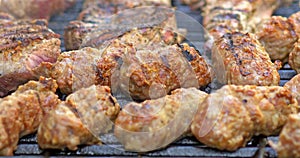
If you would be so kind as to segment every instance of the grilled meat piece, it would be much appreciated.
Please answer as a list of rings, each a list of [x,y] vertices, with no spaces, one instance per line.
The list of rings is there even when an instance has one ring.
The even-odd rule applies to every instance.
[[[230,0],[232,1],[224,0],[207,0],[199,2],[199,4],[206,4],[202,7],[203,9],[203,24],[204,26],[212,36],[216,39],[223,36],[224,34],[236,31],[249,32],[253,32],[253,30],[256,26],[258,24],[264,19],[270,17],[275,9],[279,6],[279,2],[276,0],[267,0],[269,1],[259,0],[252,1],[244,0]],[[194,0],[190,0],[191,3]],[[195,0],[193,3],[197,3]]]
[[[182,87],[196,87],[205,86],[211,82],[210,68],[196,50],[186,44],[181,45],[163,46],[155,45],[146,47],[143,49],[137,49],[131,44],[124,43],[119,40],[115,40],[112,44],[107,47],[103,52],[93,48],[86,48],[76,51],[62,53],[58,59],[58,62],[53,65],[50,65],[50,77],[56,79],[60,89],[64,94],[69,94],[81,88],[90,86],[94,84],[113,87],[114,92],[120,88],[124,91],[129,93],[134,99],[142,100],[150,98],[156,98],[164,96],[174,89]]]
[[[0,5],[0,11],[8,13],[14,16],[15,18],[20,19],[37,19],[41,18],[45,19],[49,19],[51,15],[61,12],[75,4],[76,0],[25,0],[27,1],[19,0],[1,0]]]
[[[46,115],[60,103],[58,96],[54,93],[57,89],[57,85],[55,81],[51,79],[40,78],[40,82],[31,81],[24,85],[19,87],[17,91],[11,95],[0,99],[0,129],[1,133],[0,140],[0,155],[13,155],[13,151],[16,149],[19,138],[28,134],[34,133],[37,129],[44,117]]]
[[[110,90],[108,87],[98,86],[92,86],[88,88],[81,89],[67,97],[66,101],[58,105],[56,109],[52,110],[49,115],[46,116],[39,127],[37,137],[39,146],[44,149],[60,149],[67,148],[71,150],[76,150],[78,145],[88,145],[100,143],[100,141],[95,135],[106,132],[112,128],[112,122],[116,117],[120,110],[120,107],[115,98],[110,94]]]
[[[292,25],[287,18],[278,16],[274,16],[267,20],[257,27],[256,35],[258,36],[258,39],[262,44],[265,48],[269,55],[272,60],[280,60],[283,62],[287,62],[290,53],[293,49],[294,48],[294,44],[297,40],[298,38]]]
[[[0,19],[0,34],[1,38],[0,43],[0,52],[1,50],[0,59],[0,68],[1,66],[0,75],[0,96],[2,97],[6,95],[10,92],[16,90],[17,86],[18,86],[27,82],[30,80],[38,79],[41,74],[40,74],[34,70],[39,69],[41,63],[45,62],[49,62],[51,63],[56,62],[57,57],[60,53],[60,44],[59,35],[51,31],[47,26],[47,21],[43,20],[22,20],[16,21],[4,19]]]
[[[66,50],[72,50],[77,49],[81,47],[99,47],[104,44],[107,40],[109,42],[112,40],[120,37],[127,33],[128,34],[134,29],[142,31],[146,28],[154,28],[153,31],[150,29],[147,34],[154,34],[152,35],[160,34],[165,35],[164,32],[170,32],[173,34],[166,34],[176,42],[182,40],[182,35],[178,34],[182,32],[177,30],[175,18],[174,10],[164,7],[160,7],[151,6],[147,7],[143,7],[135,8],[121,12],[112,16],[102,16],[83,21],[73,21],[66,27],[64,35],[66,40]],[[135,39],[132,36],[131,39]],[[161,37],[162,40],[165,37]]]
[[[292,114],[294,115],[290,115],[287,121],[287,122],[279,136],[279,141],[276,145],[274,142],[269,142],[269,143],[273,149],[274,148],[277,151],[278,155],[278,157],[282,158],[293,157],[300,157],[300,143],[299,145],[300,139],[299,131],[300,129],[300,114]]]
[[[289,17],[289,21],[293,26],[293,28],[298,37],[298,41],[295,42],[294,47],[294,48],[290,54],[289,59],[289,63],[293,69],[297,71],[297,73],[300,73],[300,61],[299,57],[300,51],[300,12],[297,12]]]
[[[300,37],[297,42],[294,45],[294,47],[292,51],[290,52],[289,57],[289,63],[292,69],[293,69],[298,73],[300,73]]]
[[[277,86],[245,86],[227,85],[214,93],[210,94],[202,104],[200,104],[197,114],[196,114],[191,127],[193,133],[199,141],[210,147],[213,147],[222,150],[226,150],[233,151],[241,147],[244,147],[253,135],[263,135],[267,136],[280,134],[279,133],[286,122],[289,115],[297,113],[298,105],[297,101],[293,96],[291,92],[285,88]]]
[[[124,146],[126,150],[140,152],[144,152],[159,149],[164,147],[176,140],[189,131],[189,127],[193,117],[197,110],[199,104],[206,98],[207,94],[198,90],[195,88],[191,88],[187,89],[178,89],[172,92],[172,94],[159,99],[153,100],[148,100],[141,103],[135,103],[133,102],[126,105],[122,110],[118,116],[115,123],[115,135],[118,139]]]
[[[295,76],[289,81],[284,85],[284,87],[291,91],[295,98],[297,99],[298,103],[300,103],[300,76],[299,74]]]
[[[49,77],[56,79],[59,87],[60,91],[65,94],[69,94],[78,90],[82,88],[91,86],[91,85],[95,84],[97,70],[96,65],[96,61],[100,58],[102,53],[98,50],[93,48],[84,48],[79,50],[67,52],[62,53],[58,58],[57,62],[54,64],[47,64],[43,65],[48,72]]]
[[[78,17],[78,20],[85,21],[83,22],[88,22],[102,19],[106,19],[107,17],[118,13],[127,9],[128,9],[145,6],[171,6],[171,1],[169,0],[85,0],[84,4],[83,5],[83,10]]]
[[[234,33],[226,33],[223,37],[216,40],[213,46],[212,53],[212,60],[215,73],[219,82],[226,84],[247,85],[254,85],[265,86],[278,85],[280,80],[279,74],[277,70],[281,67],[279,63],[272,64],[269,56],[257,39],[255,35],[248,33],[232,32]]]

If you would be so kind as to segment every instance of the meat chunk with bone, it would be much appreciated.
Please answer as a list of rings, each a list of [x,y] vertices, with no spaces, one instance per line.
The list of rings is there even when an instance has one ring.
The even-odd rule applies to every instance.
[[[199,109],[193,121],[191,128],[194,135],[201,142],[210,147],[213,147],[222,150],[226,150],[233,151],[245,146],[252,136],[263,135],[267,136],[280,134],[279,133],[285,124],[290,114],[294,114],[298,112],[298,105],[297,101],[293,96],[291,92],[285,88],[277,86],[244,86],[228,85],[209,95],[203,103],[199,105]]]
[[[210,67],[206,63],[204,59],[200,56],[198,51],[186,44],[181,45],[159,46],[148,46],[143,49],[138,50],[130,44],[123,43],[119,40],[115,40],[112,44],[107,47],[103,52],[93,48],[84,48],[80,50],[62,53],[58,59],[58,62],[52,65],[47,65],[51,77],[57,80],[60,90],[64,93],[69,94],[81,88],[90,86],[94,84],[108,86],[112,87],[113,91],[120,87],[122,91],[127,92],[135,99],[141,100],[151,98],[156,98],[164,96],[174,89],[182,87],[196,87],[205,86],[210,83],[211,79]]]
[[[25,1],[21,0],[1,0],[0,3],[0,11],[8,13],[14,16],[15,18],[20,19],[38,19],[42,18],[44,19],[48,19],[54,14],[61,12],[75,4],[76,0],[29,0]]]
[[[275,149],[278,155],[278,157],[282,158],[291,157],[300,157],[300,143],[299,145],[300,137],[299,133],[300,129],[300,114],[292,114],[294,115],[290,115],[285,126],[284,126],[282,131],[279,136],[279,141],[278,143],[270,142],[271,147]]]
[[[212,60],[214,69],[218,80],[222,83],[226,84],[247,85],[254,85],[265,86],[278,85],[280,80],[279,74],[277,70],[281,67],[280,63],[272,63],[269,56],[257,39],[255,35],[248,33],[232,32],[234,33],[228,33],[223,36],[215,41],[212,50]]]
[[[0,43],[0,68],[0,96],[2,97],[15,90],[18,86],[27,82],[30,80],[36,79],[37,80],[41,74],[37,73],[35,70],[40,68],[42,62],[47,62],[54,63],[60,53],[60,44],[59,35],[51,31],[47,26],[47,22],[44,20],[18,20],[16,21],[5,18],[0,20],[0,34],[1,38]]]
[[[11,95],[0,99],[0,129],[1,133],[0,140],[0,155],[13,155],[13,151],[17,148],[17,144],[20,137],[36,132],[38,127],[46,115],[60,103],[58,96],[54,93],[57,88],[56,82],[52,79],[40,78],[39,82],[35,81],[31,81],[24,85],[19,87],[17,91]]]
[[[145,152],[154,150],[162,148],[166,146],[179,138],[185,134],[190,130],[190,124],[194,115],[198,108],[199,104],[206,98],[207,94],[198,90],[194,88],[187,89],[178,89],[172,92],[172,94],[159,99],[151,100],[147,100],[141,103],[135,103],[133,102],[126,105],[122,110],[118,116],[115,123],[114,133],[126,150],[138,152]]]
[[[71,150],[76,150],[78,147],[78,145],[87,145],[96,144],[101,142],[95,134],[105,133],[109,130],[111,130],[113,122],[120,110],[120,107],[115,98],[111,94],[109,87],[101,86],[97,86],[93,85],[93,86],[87,88],[81,89],[74,93],[68,96],[65,102],[62,102],[44,118],[39,127],[37,137],[39,146],[44,149],[60,149],[67,148]]]

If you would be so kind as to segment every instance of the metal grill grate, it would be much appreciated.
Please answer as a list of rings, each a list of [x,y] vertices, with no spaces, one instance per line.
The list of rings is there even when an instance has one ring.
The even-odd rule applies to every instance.
[[[264,138],[257,137],[252,139],[245,148],[242,148],[234,152],[221,151],[209,148],[204,145],[200,143],[193,137],[187,137],[173,143],[165,149],[153,152],[143,154],[139,154],[135,153],[122,151],[114,148],[120,146],[115,142],[111,142],[112,145],[103,145],[85,146],[81,147],[76,151],[66,151],[46,150],[44,151],[38,148],[36,137],[34,133],[33,135],[27,136],[23,138],[19,141],[18,149],[16,150],[15,155],[20,156],[85,156],[89,157],[96,156],[138,156],[155,157],[159,156],[166,157],[180,157],[185,156],[208,157],[252,157],[257,156],[260,150],[265,150],[267,157],[276,157],[276,154],[274,150],[268,146],[263,149],[259,148],[259,141]],[[63,13],[51,18],[49,25],[55,32],[61,34],[62,44],[62,51],[65,51],[63,39],[63,34],[64,28],[70,20],[75,20],[78,14],[81,10],[83,0],[78,0],[78,3],[72,8]],[[177,9],[189,15],[198,21],[203,21],[199,11],[191,11],[189,7],[180,4],[179,0],[173,0],[173,5],[177,7]],[[279,8],[274,14],[277,15],[288,16],[293,13],[300,10],[299,8],[298,1],[295,1],[292,6],[288,7]],[[295,75],[295,71],[290,69],[289,65],[285,65],[279,72],[281,76],[281,85],[282,85]],[[189,28],[189,31],[193,31],[192,26],[179,19],[179,27]],[[189,38],[193,43],[197,41],[197,36],[193,36]],[[269,137],[268,140],[276,141],[279,139],[276,137]]]

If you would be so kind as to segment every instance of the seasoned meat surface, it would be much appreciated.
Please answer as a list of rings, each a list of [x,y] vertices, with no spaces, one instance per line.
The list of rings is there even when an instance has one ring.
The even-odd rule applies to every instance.
[[[53,78],[57,80],[58,85],[61,92],[65,94],[69,94],[78,90],[82,88],[91,86],[95,83],[97,70],[96,65],[97,60],[101,57],[101,51],[93,48],[83,48],[83,49],[67,52],[63,52],[58,58],[57,62],[53,65],[43,66],[50,69],[48,75]]]
[[[119,40],[116,40],[103,51],[92,48],[84,48],[80,50],[62,53],[58,59],[58,62],[50,66],[50,76],[56,79],[60,89],[63,93],[68,94],[80,89],[94,84],[113,87],[111,88],[115,91],[119,91],[119,87],[123,92],[128,92],[134,99],[141,100],[152,98],[158,98],[167,94],[176,88],[185,87],[203,87],[210,83],[212,76],[210,72],[210,68],[198,51],[186,44],[180,45],[161,46],[157,45],[150,46],[147,44],[143,49],[134,47],[131,43],[126,43]]]
[[[67,148],[71,150],[76,150],[79,145],[88,145],[100,143],[100,140],[94,135],[106,132],[112,128],[112,122],[116,117],[119,111],[120,111],[120,107],[115,98],[111,94],[109,87],[96,86],[92,86],[87,88],[81,89],[74,93],[68,96],[65,102],[62,102],[44,118],[40,126],[39,127],[37,137],[39,146],[43,149],[62,149]]]
[[[298,13],[293,14],[289,17],[289,21],[293,26],[293,28],[298,38],[298,41],[295,42],[294,47],[289,56],[289,63],[292,68],[298,72],[296,73],[300,73],[300,61],[299,57],[300,51],[300,19],[300,12],[296,12]]]
[[[172,94],[158,99],[152,100],[148,100],[141,103],[135,103],[133,102],[126,105],[122,110],[118,116],[115,123],[115,127],[114,134],[122,144],[126,150],[140,152],[144,152],[159,149],[164,147],[179,138],[184,134],[189,131],[189,127],[193,117],[197,110],[199,104],[206,98],[207,94],[198,90],[194,88],[190,88],[188,89],[178,89],[172,92]]]
[[[300,143],[300,137],[299,133],[300,129],[300,114],[292,114],[294,115],[290,115],[287,121],[287,122],[279,136],[279,141],[276,145],[274,142],[269,142],[271,146],[272,147],[276,150],[279,158],[294,157],[300,157],[300,146],[299,141]]]
[[[14,16],[15,18],[20,19],[37,19],[41,18],[45,19],[49,19],[51,15],[61,12],[75,4],[76,0],[25,0],[27,1],[19,0],[1,0],[0,5],[0,11],[8,13]]]
[[[20,85],[25,83],[30,80],[37,79],[41,76],[40,72],[34,71],[39,68],[43,62],[48,62],[52,63],[55,62],[60,52],[60,44],[59,35],[51,31],[47,26],[47,22],[44,20],[9,20],[5,18],[0,20],[0,37],[1,35],[0,44],[0,68],[1,66],[0,75],[0,96],[2,97],[15,90]]]
[[[277,70],[281,67],[280,63],[272,63],[269,56],[261,44],[260,44],[255,35],[248,33],[232,32],[234,33],[228,33],[214,42],[212,53],[212,60],[214,69],[218,80],[222,83],[226,84],[247,85],[254,85],[265,86],[278,85],[280,80],[279,74]]]
[[[263,135],[267,136],[280,134],[279,133],[285,124],[289,115],[297,113],[298,109],[298,105],[297,101],[293,96],[291,92],[285,88],[277,86],[244,86],[228,85],[209,95],[203,103],[199,105],[199,108],[191,126],[192,132],[197,139],[208,146],[223,150],[234,151],[241,147],[244,147],[253,135]]]
[[[258,36],[258,39],[262,44],[265,48],[269,55],[272,60],[281,60],[282,62],[286,62],[288,61],[289,53],[293,50],[295,42],[296,42],[298,38],[292,25],[288,20],[287,18],[279,16],[274,16],[269,19],[263,22],[262,24],[257,27],[256,35]]]
[[[64,35],[66,40],[66,50],[72,50],[87,46],[94,47],[99,47],[105,43],[122,36],[126,33],[130,34],[132,29],[136,29],[141,31],[139,32],[145,31],[146,28],[154,28],[154,30],[150,29],[147,30],[147,34],[151,34],[155,35],[156,33],[164,35],[164,32],[172,32],[171,36],[175,42],[182,40],[182,35],[176,35],[182,32],[177,29],[175,15],[175,13],[173,9],[167,7],[150,5],[151,6],[140,5],[135,4],[135,1],[126,3],[126,1],[116,1],[119,3],[115,4],[113,2],[105,1],[105,3],[101,3],[89,9],[84,10],[80,15],[77,21],[73,21],[66,27]],[[119,7],[125,7],[126,6],[129,5],[131,9],[126,10],[122,9],[116,9]],[[102,8],[108,5],[110,9],[104,9]],[[144,1],[139,1],[139,4],[143,2]],[[130,37],[134,40],[134,36]],[[134,31],[131,33],[135,33]]]
[[[43,119],[47,114],[59,104],[58,96],[54,93],[57,88],[57,84],[53,79],[49,79],[41,78],[39,82],[35,81],[31,81],[24,85],[19,87],[17,91],[11,95],[0,99],[0,129],[1,133],[0,140],[0,155],[13,155],[13,151],[17,148],[17,144],[20,137],[30,134],[35,132]]]

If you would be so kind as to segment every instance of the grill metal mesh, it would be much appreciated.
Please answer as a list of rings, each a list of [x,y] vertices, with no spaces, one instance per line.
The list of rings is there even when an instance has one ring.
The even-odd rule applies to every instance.
[[[206,146],[200,143],[193,137],[187,137],[173,143],[165,149],[157,151],[141,154],[123,151],[116,149],[119,145],[113,142],[109,145],[82,146],[76,151],[41,150],[38,146],[35,134],[20,139],[18,147],[14,155],[21,156],[83,156],[87,157],[102,156],[122,156],[126,157],[131,156],[138,156],[155,157],[159,156],[164,157],[180,157],[185,156],[208,157],[257,157],[263,150],[266,157],[277,157],[276,152],[268,146],[261,148],[259,146],[264,139],[275,141],[275,142],[279,139],[276,137],[271,137],[265,138],[257,137],[252,139],[245,148],[242,148],[234,152],[221,151],[206,147]],[[70,20],[75,20],[82,7],[83,0],[78,0],[77,4],[73,8],[69,9],[65,12],[51,18],[49,25],[49,27],[57,33],[61,34],[62,44],[62,51],[65,51],[63,36],[64,28]],[[179,0],[173,0],[173,5],[179,10],[189,15],[198,21],[202,21],[201,13],[198,11],[191,11],[189,7],[180,4]],[[279,8],[275,13],[275,15],[288,16],[293,13],[300,10],[299,7],[298,1],[294,1],[293,6]],[[285,65],[279,72],[281,77],[281,81],[280,85],[284,84],[296,74],[293,70],[290,69],[289,65]],[[193,32],[192,26],[179,19],[179,27],[188,28],[190,32],[197,34],[197,32]],[[188,39],[193,42],[197,41],[197,36],[193,36]]]

